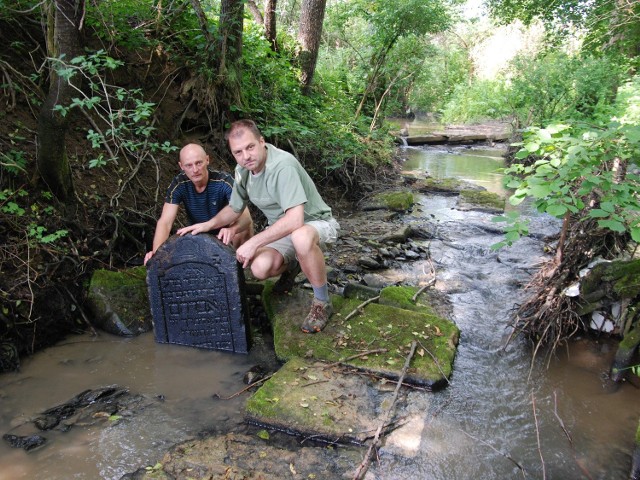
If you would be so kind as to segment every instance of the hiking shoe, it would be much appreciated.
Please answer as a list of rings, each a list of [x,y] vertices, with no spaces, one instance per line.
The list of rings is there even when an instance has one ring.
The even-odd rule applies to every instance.
[[[305,333],[316,333],[321,331],[326,325],[333,312],[333,310],[331,302],[323,302],[314,298],[310,312],[305,319],[301,326],[302,331]]]
[[[293,288],[297,276],[301,271],[300,263],[296,260],[294,260],[289,263],[287,270],[282,273],[272,289],[272,293],[278,295],[284,294],[290,292]]]

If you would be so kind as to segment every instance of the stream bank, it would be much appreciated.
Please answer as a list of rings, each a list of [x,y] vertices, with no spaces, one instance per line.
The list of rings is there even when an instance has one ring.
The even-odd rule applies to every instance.
[[[606,389],[603,380],[615,351],[615,343],[604,337],[595,340],[579,339],[546,365],[535,364],[531,370],[529,345],[519,339],[507,345],[511,308],[523,298],[523,287],[545,257],[545,236],[557,232],[557,224],[545,218],[534,217],[530,236],[511,248],[494,253],[489,247],[500,237],[489,213],[457,210],[457,196],[417,193],[411,213],[354,210],[339,217],[344,233],[339,246],[328,255],[335,277],[371,284],[418,284],[430,281],[431,264],[422,254],[427,250],[437,271],[435,290],[444,303],[440,306],[462,331],[450,385],[436,392],[409,391],[401,404],[404,422],[393,442],[389,436],[367,474],[383,480],[509,478],[522,477],[521,465],[529,478],[542,478],[544,469],[548,478],[628,478],[631,450],[640,409],[638,384],[626,382],[616,392]],[[163,397],[137,416],[105,423],[104,428],[91,427],[56,433],[49,445],[28,453],[0,445],[0,479],[63,478],[115,479],[138,469],[141,475],[163,474],[162,457],[168,451],[165,473],[181,479],[207,471],[196,445],[211,457],[222,444],[229,446],[230,458],[248,459],[255,466],[264,465],[281,478],[347,478],[364,454],[363,448],[330,446],[247,425],[244,421],[246,393],[222,401],[211,396],[228,397],[247,387],[241,382],[245,371],[269,356],[259,354],[270,341],[265,335],[247,357],[154,343],[151,332],[128,340],[100,333],[97,337],[74,337],[27,360],[21,372],[0,377],[0,421],[3,432],[31,416],[97,385],[120,384],[148,398]],[[501,160],[477,149],[457,149],[451,153],[444,149],[408,149],[405,169],[438,175],[439,167],[450,172],[468,164],[456,176],[492,188],[500,184],[494,170]],[[368,241],[391,229],[403,233],[407,227],[421,234],[409,238],[399,257],[388,257]],[[387,267],[366,271],[358,262],[366,254]],[[248,437],[255,446],[253,457],[244,447]],[[413,160],[426,155],[431,166],[426,167]],[[568,441],[558,417],[572,437]]]

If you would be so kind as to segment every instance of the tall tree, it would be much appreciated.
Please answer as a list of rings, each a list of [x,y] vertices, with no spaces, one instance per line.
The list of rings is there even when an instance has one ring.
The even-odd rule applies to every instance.
[[[393,79],[396,74],[384,76],[384,68],[390,54],[400,39],[410,35],[424,35],[428,33],[436,33],[446,30],[451,22],[450,14],[444,1],[423,2],[425,0],[353,0],[350,14],[362,17],[369,25],[369,64],[367,68],[366,81],[360,102],[354,117],[358,118],[366,105],[378,103],[370,101],[370,97],[377,91],[386,89],[386,78]]]
[[[62,115],[55,105],[70,105],[74,89],[72,82],[80,82],[79,76],[68,79],[57,74],[55,68],[51,68],[49,92],[39,114],[38,127],[38,143],[37,166],[40,177],[56,197],[62,201],[72,201],[74,197],[74,190],[70,166],[66,150],[66,135],[70,117]],[[54,61],[58,59],[70,60],[82,53],[80,36],[84,14],[84,0],[53,0],[47,3],[47,44],[48,56]]]
[[[265,0],[265,9],[264,16],[254,0],[247,0],[247,4],[256,24],[263,25],[265,31],[265,35],[267,39],[271,44],[274,51],[278,51],[278,48],[276,36],[276,10],[277,0]]]
[[[300,21],[298,33],[298,41],[300,45],[300,51],[298,55],[298,59],[301,69],[301,80],[303,93],[307,93],[311,85],[313,78],[317,61],[322,31],[326,4],[326,0],[303,0],[301,10]]]

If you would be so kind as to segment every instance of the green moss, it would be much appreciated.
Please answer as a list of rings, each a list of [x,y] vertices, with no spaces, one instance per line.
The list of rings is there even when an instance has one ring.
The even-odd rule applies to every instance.
[[[418,180],[415,185],[416,189],[423,191],[431,191],[446,192],[457,193],[467,184],[460,180],[455,178],[444,178],[440,179],[432,178]]]
[[[91,279],[91,287],[103,287],[109,289],[116,287],[126,287],[143,285],[146,290],[146,267],[142,266],[137,267],[119,271],[113,271],[101,269],[94,272]]]
[[[408,191],[396,191],[398,192],[382,193],[375,196],[375,201],[379,202],[386,206],[389,210],[402,212],[411,209],[415,203],[413,194]]]
[[[418,305],[415,310],[401,309],[393,306],[370,303],[362,311],[349,320],[344,319],[361,304],[360,300],[332,296],[334,314],[323,332],[312,335],[301,333],[300,325],[309,308],[310,297],[300,292],[295,296],[283,299],[272,298],[274,315],[272,319],[276,355],[284,361],[297,357],[313,358],[332,362],[341,361],[360,369],[371,371],[392,379],[398,378],[413,339],[418,341],[418,352],[414,357],[407,380],[416,384],[429,386],[440,385],[451,373],[460,331],[453,322],[433,314],[433,309]],[[394,302],[407,305],[415,290],[399,287],[390,289],[386,296],[394,298]],[[364,352],[385,348],[386,352],[349,359]]]
[[[398,308],[426,313],[432,315],[436,314],[435,310],[430,305],[422,303],[420,295],[414,303],[413,298],[419,289],[418,287],[398,286],[392,286],[381,289],[379,303],[385,305]]]
[[[619,348],[629,351],[635,349],[640,343],[640,322],[636,324],[634,329],[630,331],[625,335],[620,343]]]
[[[640,447],[640,422],[639,420],[638,428],[636,432],[636,436],[635,440],[637,448],[638,447]]]
[[[475,206],[484,207],[496,210],[504,210],[505,200],[500,196],[492,192],[481,190],[460,190],[460,198],[467,203]]]
[[[313,383],[317,377],[319,369],[310,369],[308,364],[300,358],[291,358],[286,367],[282,368],[270,379],[261,386],[248,400],[246,406],[246,412],[250,415],[263,418],[289,418],[294,414],[296,420],[294,424],[289,426],[294,428],[315,423],[319,420],[327,426],[334,422],[326,422],[330,415],[328,409],[324,407],[318,398],[314,397],[313,392],[297,386]]]

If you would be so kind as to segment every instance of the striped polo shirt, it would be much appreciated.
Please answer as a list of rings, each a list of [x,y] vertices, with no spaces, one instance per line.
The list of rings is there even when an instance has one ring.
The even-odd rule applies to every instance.
[[[206,222],[216,215],[221,209],[228,205],[233,186],[233,179],[231,175],[224,173],[208,169],[209,178],[208,183],[203,192],[199,193],[195,190],[193,182],[188,178],[184,172],[179,173],[172,181],[167,191],[165,199],[165,203],[178,204],[182,203],[185,207],[190,224]]]

